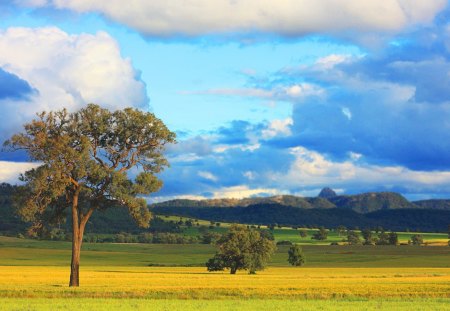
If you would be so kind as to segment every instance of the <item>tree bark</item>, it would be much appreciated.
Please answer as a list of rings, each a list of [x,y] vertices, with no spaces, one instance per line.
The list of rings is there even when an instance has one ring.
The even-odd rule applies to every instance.
[[[231,267],[230,272],[230,274],[236,274],[237,269],[235,267]]]
[[[79,287],[79,274],[80,256],[84,233],[85,228],[88,221],[95,209],[93,207],[88,210],[86,214],[84,214],[79,210],[78,205],[78,200],[79,196],[80,188],[77,188],[74,195],[72,205],[72,219],[73,225],[72,231],[73,235],[72,240],[72,248],[71,271],[69,285],[71,287]]]
[[[78,202],[79,190],[77,190],[74,195],[72,205],[72,252],[71,267],[71,271],[69,285],[71,287],[79,287],[79,275],[80,255],[82,239],[82,233],[79,226],[79,217]]]

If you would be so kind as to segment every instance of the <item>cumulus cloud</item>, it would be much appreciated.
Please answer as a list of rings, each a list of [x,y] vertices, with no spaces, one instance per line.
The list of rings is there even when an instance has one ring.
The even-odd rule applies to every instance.
[[[272,138],[278,136],[287,136],[291,135],[291,131],[290,127],[293,123],[293,121],[291,118],[287,118],[283,120],[273,120],[266,129],[262,130],[262,138],[269,139],[267,138]]]
[[[273,85],[263,86],[265,85],[243,88],[232,88],[212,89],[200,91],[184,91],[183,94],[194,94],[209,95],[225,97],[231,97],[235,96],[238,97],[251,98],[274,101],[301,101],[307,98],[314,97],[323,97],[325,93],[324,89],[320,86],[314,83],[294,83],[290,85]]]
[[[2,107],[2,113],[0,117],[0,124],[1,140],[19,130],[22,124],[32,118],[36,112],[44,110],[55,110],[65,107],[71,110],[75,110],[90,102],[97,103],[108,108],[114,109],[132,106],[148,110],[148,99],[146,95],[145,84],[139,79],[138,74],[133,68],[129,59],[122,58],[116,41],[106,33],[70,35],[57,28],[11,28],[0,32],[0,78],[3,82],[0,88],[0,100]]]
[[[3,70],[4,69],[0,68],[0,100],[6,100],[4,99],[13,100],[25,99],[29,97],[34,91],[27,81],[24,80],[15,75]]]
[[[213,192],[212,198],[234,198],[239,199],[252,197],[257,196],[261,196],[278,195],[283,193],[279,189],[261,188],[255,188],[251,189],[245,185],[238,185],[240,186],[227,187],[221,188]]]
[[[198,177],[199,176],[207,180],[215,182],[219,180],[218,179],[217,176],[216,176],[211,173],[207,171],[199,171],[198,173]]]
[[[283,68],[260,82],[250,79],[253,89],[261,89],[266,91],[274,101],[287,101],[293,104],[292,122],[288,128],[291,134],[278,136],[270,142],[273,147],[286,148],[301,146],[325,154],[338,161],[348,158],[349,154],[357,154],[367,162],[373,165],[400,166],[419,171],[434,170],[444,171],[450,169],[450,140],[448,136],[450,129],[450,92],[448,86],[450,82],[450,29],[447,22],[450,15],[449,9],[438,16],[433,26],[419,29],[395,38],[384,50],[372,51],[364,55],[352,56],[331,54],[318,60],[311,65],[300,65]],[[268,138],[277,136],[269,134],[274,131],[269,127],[261,134]],[[262,98],[255,93],[255,98]]]
[[[334,34],[339,33],[378,32],[393,33],[412,26],[431,22],[436,13],[443,9],[448,2],[444,0],[431,0],[427,1],[415,0],[368,0],[364,1],[356,0],[332,0],[326,1],[304,0],[270,0],[266,1],[254,0],[238,0],[234,1],[224,0],[189,0],[180,2],[175,0],[156,1],[136,0],[128,1],[126,6],[121,0],[111,0],[107,2],[99,0],[19,0],[21,4],[36,7],[49,6],[60,9],[69,9],[80,13],[97,12],[112,20],[134,29],[147,36],[193,36],[217,34],[254,33],[276,34],[281,36],[294,37],[319,33]]]
[[[0,161],[0,182],[15,183],[16,183],[20,174],[25,172],[25,171],[29,170],[38,166],[40,164],[32,163],[21,163],[5,161]]]
[[[145,84],[141,81],[129,60],[122,57],[116,41],[106,33],[70,35],[57,28],[50,27],[46,28],[10,28],[0,32],[0,103],[2,110],[0,117],[0,139],[1,143],[15,133],[19,132],[23,124],[35,117],[35,113],[45,110],[58,110],[64,107],[70,110],[76,110],[89,103],[94,102],[111,109],[115,109],[133,106],[144,110],[148,110],[148,101]],[[10,181],[12,174],[16,176],[31,164],[13,162],[27,160],[24,154],[20,153],[0,153],[0,159],[11,161],[1,163],[0,174],[0,181]]]
[[[159,200],[168,199],[188,195],[200,198],[242,197],[276,195],[281,194],[316,195],[322,187],[327,186],[340,189],[340,192],[349,193],[369,191],[399,191],[406,195],[410,194],[431,193],[450,193],[450,170],[438,170],[430,171],[410,168],[400,165],[383,165],[367,162],[365,156],[356,152],[348,152],[345,158],[341,159],[301,146],[287,148],[276,145],[279,137],[265,138],[260,135],[259,147],[253,150],[232,146],[224,150],[216,150],[219,135],[211,135],[204,138],[205,143],[210,144],[210,153],[192,161],[186,158],[182,159],[178,157],[176,161],[171,161],[172,166],[170,170],[165,171],[162,175],[166,185],[159,194]],[[247,127],[247,131],[256,131],[253,135],[259,135],[268,127]]]
[[[242,89],[209,92],[215,95],[250,97],[292,102],[292,117],[282,120],[272,120],[258,124],[238,120],[210,134],[205,140],[210,146],[208,155],[194,162],[175,164],[167,178],[167,184],[172,185],[171,181],[182,176],[193,185],[188,191],[207,197],[217,196],[218,190],[225,189],[238,189],[244,185],[247,189],[262,193],[261,189],[276,189],[280,192],[295,194],[317,194],[321,187],[328,186],[339,189],[343,192],[383,191],[398,191],[408,196],[418,198],[434,193],[449,196],[450,189],[450,95],[448,86],[450,82],[450,34],[448,22],[449,10],[438,16],[434,25],[409,32],[395,38],[384,50],[372,50],[363,55],[353,56],[331,54],[308,66],[302,65],[283,68],[265,79],[249,79],[249,91]],[[212,173],[218,180],[210,181],[197,175],[199,171]],[[167,190],[171,194],[184,192],[180,184]],[[176,173],[179,164],[183,174]]]
[[[427,171],[413,170],[400,166],[381,166],[355,162],[356,158],[352,158],[342,161],[334,161],[317,152],[309,150],[303,147],[296,147],[291,149],[292,154],[296,155],[287,174],[277,174],[272,177],[287,188],[291,188],[293,184],[298,184],[307,181],[307,186],[311,187],[325,185],[333,185],[333,187],[341,187],[352,191],[363,188],[370,189],[382,189],[387,190],[394,189],[400,185],[403,187],[403,191],[408,192],[428,192],[433,191],[436,187],[450,191],[450,171],[437,171],[429,172]]]

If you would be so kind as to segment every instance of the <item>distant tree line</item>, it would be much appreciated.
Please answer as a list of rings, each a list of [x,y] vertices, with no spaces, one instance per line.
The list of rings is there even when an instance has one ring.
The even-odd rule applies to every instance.
[[[361,214],[349,209],[305,209],[292,207],[276,204],[258,204],[245,207],[183,207],[161,206],[155,207],[151,210],[156,214],[163,215],[174,215],[215,221],[237,223],[244,223],[257,225],[264,224],[269,225],[269,228],[274,229],[279,226],[300,227],[317,227],[321,225],[327,228],[335,228],[340,225],[356,230],[356,228],[374,228],[378,226],[382,226],[397,231],[440,232],[447,232],[448,225],[450,221],[450,211],[446,210],[416,209],[403,209],[381,210],[365,214]]]

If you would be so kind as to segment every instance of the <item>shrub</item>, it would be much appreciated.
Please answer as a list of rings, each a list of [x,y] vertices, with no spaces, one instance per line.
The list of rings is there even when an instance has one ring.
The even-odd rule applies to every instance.
[[[291,265],[296,266],[300,266],[304,265],[305,261],[305,257],[302,251],[302,249],[299,245],[295,244],[290,247],[288,251],[288,261]]]
[[[290,245],[294,244],[290,241],[286,240],[280,240],[282,241],[278,241],[276,244],[277,246],[282,245]]]

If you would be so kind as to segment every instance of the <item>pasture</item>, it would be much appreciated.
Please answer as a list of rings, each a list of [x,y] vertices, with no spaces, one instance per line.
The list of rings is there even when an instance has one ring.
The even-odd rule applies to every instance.
[[[444,310],[450,302],[450,247],[382,246],[333,246],[307,245],[303,246],[307,261],[306,267],[290,267],[287,263],[287,247],[279,247],[269,267],[255,275],[248,275],[244,270],[233,276],[225,272],[208,273],[203,264],[215,252],[211,245],[105,244],[84,243],[82,250],[80,288],[68,288],[70,254],[70,243],[0,237],[0,305],[7,310],[75,310],[81,306],[85,309],[108,310],[120,308],[124,310],[163,310],[174,309],[195,310],[199,309],[210,310],[309,310],[313,309],[332,310],[362,309],[373,310],[414,310],[420,305],[422,310]]]
[[[328,236],[326,241],[320,241],[311,239],[314,233],[319,229],[301,228],[294,229],[290,227],[277,227],[272,231],[276,241],[286,240],[303,245],[328,245],[333,242],[342,242],[346,237],[345,233],[340,235],[334,230],[328,230]],[[409,239],[415,234],[419,234],[423,236],[424,242],[428,245],[438,245],[443,246],[447,245],[448,237],[448,233],[432,233],[402,232],[397,232],[399,241],[398,243],[407,244]],[[211,226],[210,232],[224,233],[231,224],[222,222],[217,227],[214,222],[194,219],[186,217],[170,216],[159,216],[166,221],[181,222],[191,221],[195,224],[197,223],[201,226]],[[192,227],[182,226],[182,233],[188,236],[197,236],[201,235],[199,227],[195,226]],[[302,238],[300,235],[300,229],[306,230],[307,236]],[[261,225],[260,229],[268,229],[266,225]],[[358,233],[361,234],[360,230],[354,230]],[[377,233],[373,232],[374,237],[376,237]],[[390,230],[386,230],[386,232],[390,232]]]

